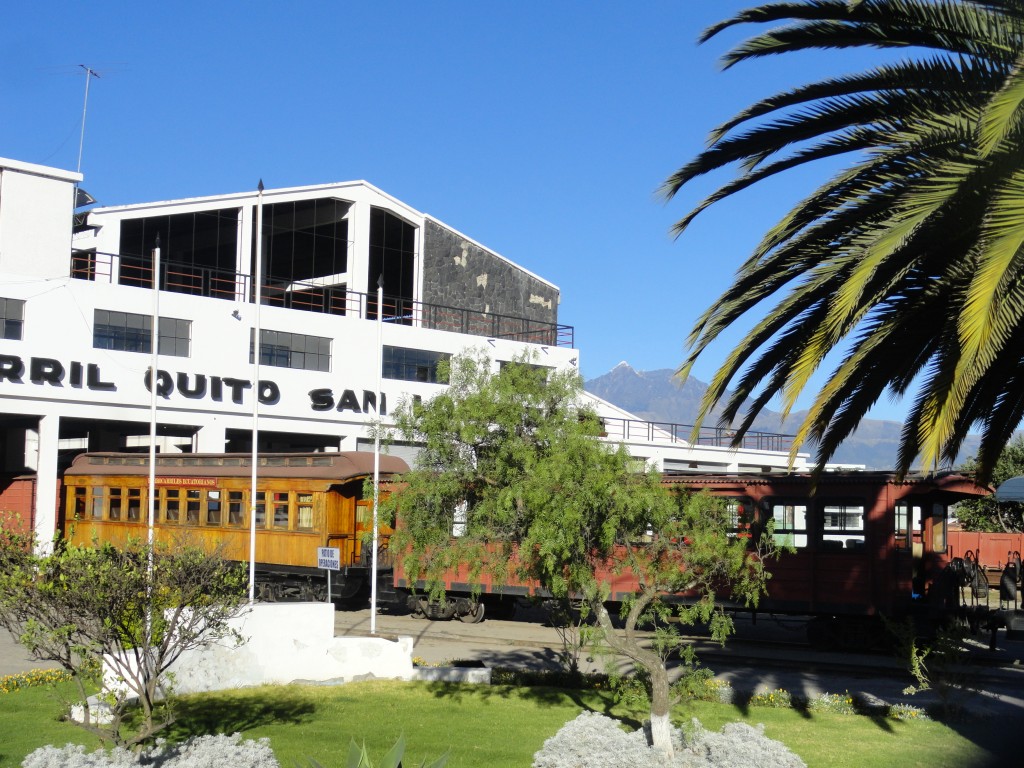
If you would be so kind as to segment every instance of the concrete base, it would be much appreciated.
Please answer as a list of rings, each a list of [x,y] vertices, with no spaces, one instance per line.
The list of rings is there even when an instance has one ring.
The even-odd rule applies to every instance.
[[[275,604],[256,604],[231,625],[248,641],[238,647],[212,646],[202,650],[183,655],[172,668],[175,693],[188,693],[265,684],[298,682],[339,683],[372,678],[411,679],[413,675],[412,657],[414,641],[408,637],[334,637],[334,606],[326,603],[279,603]]]
[[[467,683],[491,685],[491,669],[487,668],[447,667],[419,667],[414,669],[413,680],[437,682],[450,682]]]
[[[242,636],[243,642],[237,646],[220,643],[182,654],[169,671],[175,693],[183,694],[270,684],[305,683],[334,684],[377,678],[411,680],[414,675],[412,660],[414,642],[411,637],[334,637],[334,607],[326,603],[277,603],[253,605],[229,623]],[[105,661],[105,689],[117,690],[120,686],[111,664]]]

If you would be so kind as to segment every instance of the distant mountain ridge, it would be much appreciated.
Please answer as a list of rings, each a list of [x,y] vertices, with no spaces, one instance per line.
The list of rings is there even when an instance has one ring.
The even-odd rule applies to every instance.
[[[585,390],[648,421],[693,424],[699,411],[700,402],[708,387],[706,383],[691,377],[680,387],[673,368],[650,371],[637,371],[623,361],[607,373],[585,382]],[[859,464],[871,469],[892,470],[896,460],[902,424],[895,421],[864,419],[854,433],[839,448],[830,461],[838,463]],[[793,413],[784,424],[780,413],[765,409],[755,420],[754,429],[792,434],[805,412]],[[977,437],[968,436],[960,461],[974,454],[977,449]],[[718,409],[706,423],[710,426],[717,424]],[[813,445],[804,448],[813,455]]]

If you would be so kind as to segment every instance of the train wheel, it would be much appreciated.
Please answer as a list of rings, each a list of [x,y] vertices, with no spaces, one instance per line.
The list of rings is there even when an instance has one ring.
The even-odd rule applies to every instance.
[[[426,619],[428,606],[425,600],[418,600],[413,604],[411,606],[411,617],[418,619]]]
[[[478,623],[483,620],[485,612],[485,606],[483,602],[471,603],[471,610],[467,613],[462,613],[458,614],[458,619],[465,623]]]

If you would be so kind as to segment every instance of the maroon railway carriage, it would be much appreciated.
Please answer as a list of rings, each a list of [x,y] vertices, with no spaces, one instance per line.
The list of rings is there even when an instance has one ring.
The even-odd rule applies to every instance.
[[[759,610],[764,612],[815,616],[811,629],[813,640],[856,646],[869,644],[878,630],[878,616],[932,615],[950,608],[947,595],[935,586],[952,558],[947,543],[949,508],[958,501],[991,493],[968,476],[952,473],[909,475],[900,481],[892,473],[860,471],[826,472],[817,478],[804,474],[736,475],[665,475],[664,484],[706,491],[729,500],[733,507],[737,532],[757,535],[771,519],[776,540],[795,548],[768,566],[772,576]]]
[[[934,585],[950,560],[947,543],[948,508],[958,501],[991,493],[966,476],[952,473],[909,476],[899,482],[891,472],[827,472],[815,479],[809,474],[666,474],[662,482],[668,487],[707,492],[726,499],[734,511],[735,535],[758,536],[772,519],[775,539],[794,548],[768,567],[772,575],[759,612],[813,616],[812,639],[825,643],[840,641],[845,645],[867,645],[879,631],[879,617],[931,613],[949,607],[938,602]],[[494,609],[500,599],[541,593],[538,584],[504,583],[498,587],[483,577],[481,600],[472,600],[465,573],[454,571],[446,581],[446,604],[433,606],[415,595],[409,603],[413,610],[434,618],[457,617],[475,622],[483,616],[482,604]],[[635,589],[627,576],[617,576],[611,586],[613,599]],[[392,586],[400,599],[412,588],[398,567]]]

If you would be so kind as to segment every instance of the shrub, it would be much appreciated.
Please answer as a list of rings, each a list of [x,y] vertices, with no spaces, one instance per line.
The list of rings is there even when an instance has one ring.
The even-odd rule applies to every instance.
[[[648,746],[646,731],[625,732],[618,721],[593,712],[584,712],[561,729],[534,756],[533,768],[573,768],[584,765],[588,768],[623,768],[635,766],[649,766],[653,768],[672,768],[676,766],[691,768],[730,768],[741,765],[745,768],[796,768],[805,766],[802,760],[782,744],[764,736],[762,729],[739,723],[726,724],[718,733],[706,731],[696,719],[686,734],[676,728],[671,735],[676,755],[672,760]]]
[[[235,768],[281,768],[266,739],[242,741],[240,733],[231,736],[221,735],[193,737],[179,744],[170,745],[161,740],[154,746],[137,753],[118,747],[108,752],[101,749],[88,754],[83,746],[70,744],[60,748],[48,746],[36,750],[26,757],[22,764],[22,768],[135,768],[139,766],[150,768],[221,768],[226,765]]]

